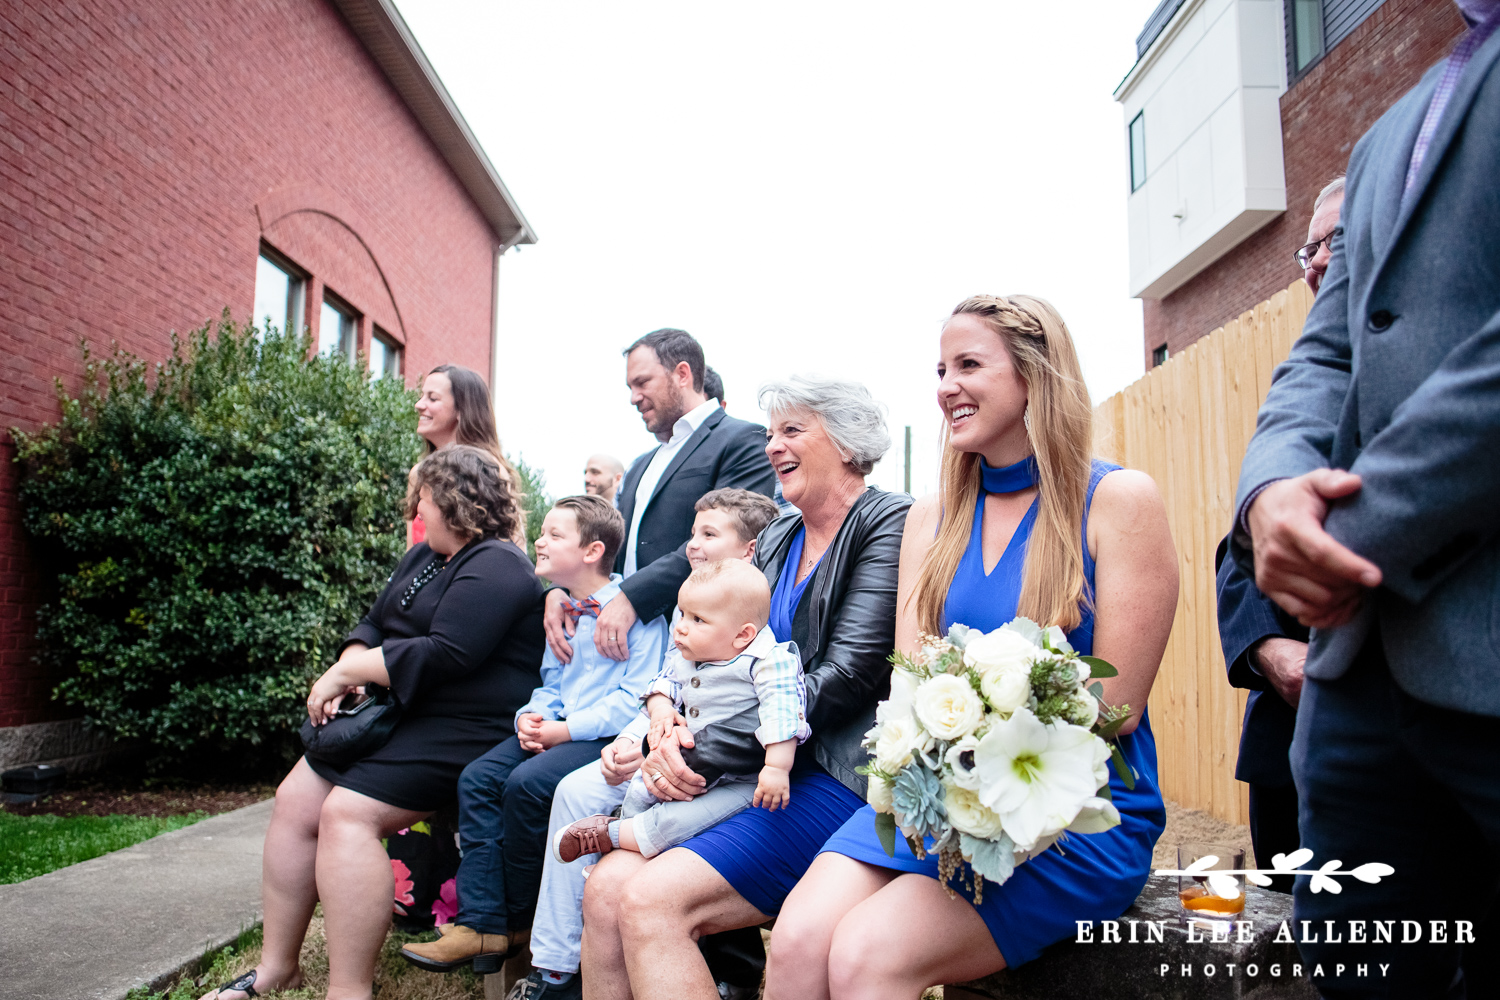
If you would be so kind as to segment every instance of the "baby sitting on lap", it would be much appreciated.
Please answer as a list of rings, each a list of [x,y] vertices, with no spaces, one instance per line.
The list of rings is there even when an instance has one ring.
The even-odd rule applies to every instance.
[[[631,779],[618,819],[602,815],[584,817],[558,832],[553,852],[564,864],[584,855],[622,848],[638,852],[649,858],[683,842],[752,805],[772,809],[783,807],[790,801],[789,778],[797,745],[808,738],[805,680],[795,643],[778,643],[768,626],[770,590],[764,574],[745,561],[725,560],[697,567],[678,592],[681,615],[672,632],[676,646],[643,697],[651,725],[646,740],[652,749],[674,726],[681,725],[695,733],[710,723],[725,721],[758,704],[761,724],[755,735],[766,750],[766,765],[757,776],[726,775],[690,801],[660,801],[639,772]]]

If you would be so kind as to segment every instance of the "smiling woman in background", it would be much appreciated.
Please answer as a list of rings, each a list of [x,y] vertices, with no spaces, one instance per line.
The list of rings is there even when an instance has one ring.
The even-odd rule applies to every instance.
[[[470,445],[488,452],[497,460],[521,511],[516,531],[510,538],[525,552],[526,548],[524,497],[520,489],[521,479],[502,453],[489,388],[478,373],[463,366],[444,364],[435,367],[425,376],[415,408],[418,414],[417,432],[427,444],[429,454],[456,444]],[[425,540],[425,526],[419,515],[409,522],[408,543],[413,546]]]

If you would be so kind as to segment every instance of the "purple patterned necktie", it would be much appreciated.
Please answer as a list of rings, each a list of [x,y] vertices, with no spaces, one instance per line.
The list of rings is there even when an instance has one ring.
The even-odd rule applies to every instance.
[[[1474,53],[1489,37],[1500,23],[1500,13],[1493,9],[1493,3],[1487,17],[1467,30],[1450,56],[1430,103],[1414,146],[1405,181],[1403,199],[1410,194],[1439,123],[1463,72]]]

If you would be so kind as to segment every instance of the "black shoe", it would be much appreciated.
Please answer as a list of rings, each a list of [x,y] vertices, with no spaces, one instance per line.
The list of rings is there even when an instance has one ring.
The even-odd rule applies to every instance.
[[[548,982],[540,970],[533,970],[526,978],[516,982],[507,996],[505,1000],[582,1000],[581,977],[575,973],[567,983],[559,984]]]
[[[749,987],[737,986],[724,981],[720,981],[715,984],[719,997],[723,1000],[758,1000],[760,993],[760,988],[759,984]]]

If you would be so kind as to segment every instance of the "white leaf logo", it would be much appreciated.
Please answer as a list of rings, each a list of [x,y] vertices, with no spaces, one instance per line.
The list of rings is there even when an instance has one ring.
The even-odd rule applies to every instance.
[[[1371,862],[1359,866],[1352,870],[1351,874],[1358,880],[1372,884],[1378,883],[1382,877],[1388,876],[1394,873],[1394,868],[1387,864],[1376,862]]]
[[[1209,887],[1216,896],[1227,899],[1234,899],[1240,896],[1239,886],[1235,878],[1231,875],[1219,873],[1211,873],[1208,878]]]
[[[1295,851],[1290,854],[1277,854],[1272,858],[1274,871],[1281,872],[1295,870],[1314,856],[1314,852],[1310,849],[1303,848]]]
[[[1257,870],[1250,870],[1245,872],[1245,876],[1249,881],[1258,886],[1267,887],[1273,885],[1273,879],[1269,876]]]

